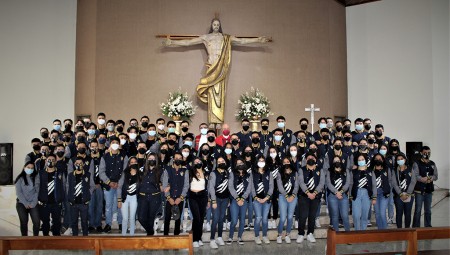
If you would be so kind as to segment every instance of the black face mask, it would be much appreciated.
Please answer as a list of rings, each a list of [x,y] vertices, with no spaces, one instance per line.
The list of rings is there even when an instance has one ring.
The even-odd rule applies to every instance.
[[[342,126],[336,126],[336,131],[340,132],[344,129],[343,128]]]
[[[364,126],[365,130],[370,130],[371,129],[371,125],[369,124],[365,125]]]
[[[398,146],[391,146],[390,149],[390,151],[395,152],[399,151],[398,150]]]
[[[203,165],[202,163],[197,163],[194,165],[195,169],[201,169]]]
[[[43,132],[42,134],[41,132],[41,137],[45,139],[47,139],[49,137],[49,133],[45,132]]]
[[[189,128],[187,127],[182,127],[182,131],[185,133],[188,132]]]
[[[209,154],[209,150],[207,149],[203,149],[202,152],[203,155],[208,155]]]
[[[367,145],[359,145],[359,149],[363,151],[367,149]]]
[[[250,157],[252,154],[252,152],[250,152],[246,151],[245,153],[244,151],[244,155],[247,157]]]
[[[232,145],[234,145],[235,146],[239,144],[239,141],[236,139],[235,139],[231,141]]]
[[[83,136],[79,136],[78,138],[77,136],[77,141],[80,142],[84,142],[85,141],[85,137]]]
[[[54,166],[54,163],[50,161],[48,161],[47,164],[48,167],[51,168]]]
[[[221,163],[216,166],[220,169],[221,169],[225,170],[227,167],[226,163]]]
[[[176,141],[170,140],[168,140],[168,144],[171,146],[174,146],[176,143]]]
[[[262,126],[262,130],[267,131],[269,127],[270,126],[264,125]]]
[[[242,171],[246,169],[246,167],[243,163],[242,165],[237,165],[237,169]]]
[[[160,152],[162,154],[167,154],[168,150],[166,149],[161,149]]]
[[[344,139],[347,143],[348,142],[353,138],[346,136],[348,137],[344,137]]]
[[[93,149],[90,149],[91,153],[95,154],[96,152],[97,154],[98,150],[97,148]]]
[[[147,122],[142,122],[141,125],[143,128],[147,128],[149,125],[149,123]]]
[[[423,154],[422,156],[423,158],[428,160],[430,157],[430,155],[428,154]]]
[[[325,135],[322,137],[324,141],[327,141],[329,138],[329,136],[327,135]]]
[[[375,143],[375,139],[369,138],[368,141],[369,144],[374,144]]]
[[[302,124],[301,126],[300,124],[301,130],[306,131],[308,127],[308,125],[306,124]]]
[[[317,152],[317,149],[315,148],[310,148],[309,151],[313,153]]]
[[[65,142],[70,142],[71,141],[71,137],[69,136],[65,136],[64,139]]]
[[[336,145],[334,145],[334,149],[339,151],[340,149],[341,151],[342,146],[338,144]]]
[[[121,126],[119,126],[116,128],[117,132],[122,133],[123,131],[123,127]]]
[[[72,126],[71,124],[67,124],[66,126],[65,124],[65,130],[71,130]]]
[[[344,125],[343,128],[343,130],[350,130],[350,126]]]
[[[155,160],[151,159],[153,160],[148,160],[148,165],[151,166],[155,166],[156,164],[156,160]]]
[[[215,137],[211,136],[210,136],[207,138],[208,142],[213,143],[215,141]]]
[[[130,167],[130,169],[133,169],[138,170],[139,169],[138,164],[131,164]]]
[[[290,169],[290,167],[291,169],[290,164],[284,164],[284,168],[286,169]]]
[[[383,164],[383,162],[379,160],[375,160],[375,165],[378,166],[382,166]]]
[[[139,154],[145,154],[146,153],[146,149],[144,148],[139,148],[138,151]]]
[[[376,129],[375,134],[377,137],[381,137],[383,134],[381,131],[377,130]]]
[[[255,144],[259,143],[260,141],[260,139],[258,138],[252,138],[252,143]]]
[[[181,165],[182,164],[182,160],[176,159],[178,160],[174,160],[174,164],[177,166]]]
[[[247,125],[246,125],[242,126],[242,127],[244,131],[248,131],[249,130],[249,126]]]
[[[77,150],[79,154],[85,154],[86,152],[86,148],[80,148]]]
[[[307,165],[312,166],[313,166],[317,163],[316,162],[314,159],[311,159],[307,160]]]
[[[56,155],[60,158],[62,158],[64,156],[65,152],[63,151],[60,151],[56,152]]]
[[[41,147],[40,145],[33,145],[33,150],[38,151],[40,151]]]

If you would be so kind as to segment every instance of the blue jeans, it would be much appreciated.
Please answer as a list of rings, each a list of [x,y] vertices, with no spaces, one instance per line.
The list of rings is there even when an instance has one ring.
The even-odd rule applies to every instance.
[[[358,188],[357,193],[356,200],[355,198],[352,202],[352,213],[354,224],[355,230],[366,230],[368,221],[367,218],[368,213],[370,209],[371,201],[370,197],[368,195],[368,191],[364,188]]]
[[[218,237],[222,237],[223,227],[223,225],[225,217],[226,210],[228,206],[229,200],[228,198],[223,199],[219,198],[216,198],[217,207],[216,209],[212,209],[213,213],[213,222],[211,227],[211,231],[210,240],[214,240],[215,239],[215,235],[216,229],[218,233]]]
[[[128,219],[130,222],[130,235],[134,235],[135,229],[136,218],[137,206],[138,206],[137,199],[137,195],[127,195],[125,202],[122,203],[121,211],[123,216],[122,223],[122,235],[126,235],[128,226]]]
[[[344,227],[345,231],[350,231],[349,216],[349,200],[347,194],[342,194],[343,198],[339,200],[334,194],[330,193],[327,198],[330,217],[331,223],[333,227],[336,232],[339,232],[339,220],[341,217]]]
[[[103,191],[101,187],[97,188],[95,188],[91,196],[91,200],[89,204],[89,226],[94,227],[96,227],[101,226],[101,222],[103,210]]]
[[[244,230],[245,220],[248,204],[247,200],[244,200],[244,202],[242,206],[238,205],[235,199],[232,199],[230,204],[231,222],[229,236],[232,240],[233,237],[236,225],[239,218],[239,223],[238,238],[241,238]]]
[[[410,202],[404,203],[398,195],[394,198],[396,210],[396,222],[397,228],[402,228],[403,226],[403,214],[405,218],[404,221],[404,227],[406,228],[410,228],[411,226],[411,219],[412,209],[414,201],[414,197],[411,197],[411,198]]]
[[[117,203],[117,190],[112,188],[109,190],[104,190],[105,206],[105,219],[106,217],[105,223],[110,226],[112,225],[112,221],[113,213],[117,211],[117,222],[122,225],[122,217],[121,210],[118,210]]]
[[[253,207],[253,196],[252,198],[250,193],[248,204],[247,219],[248,224],[254,223],[253,222],[253,216],[254,212]]]
[[[373,206],[375,207],[376,221],[378,229],[387,229],[387,218],[386,213],[390,197],[385,197],[381,188],[380,187],[377,191],[377,200],[375,205]]]
[[[63,206],[63,225],[66,229],[71,228],[72,221],[71,220],[71,210],[70,205],[68,201],[68,196],[65,196]]]
[[[254,229],[255,237],[259,237],[260,227],[262,221],[262,227],[263,237],[267,237],[268,223],[268,215],[270,210],[271,204],[268,202],[269,200],[262,204],[261,203],[257,201],[253,201],[253,207],[255,215],[254,225]]]
[[[294,198],[292,202],[288,202],[286,198],[282,195],[279,195],[278,202],[279,205],[280,219],[278,226],[278,232],[281,236],[283,230],[284,224],[286,221],[286,217],[287,219],[286,233],[287,235],[291,232],[293,221],[293,216],[296,208],[297,202],[297,197]]]
[[[432,193],[425,193],[423,194],[419,193],[415,193],[415,209],[413,223],[413,227],[420,227],[420,218],[422,210],[422,203],[424,206],[424,212],[425,210],[424,217],[424,226],[427,227],[432,227],[431,224],[431,209],[432,197]]]
[[[393,218],[394,216],[394,198],[393,193],[391,188],[389,199],[388,206],[388,216],[389,218]]]

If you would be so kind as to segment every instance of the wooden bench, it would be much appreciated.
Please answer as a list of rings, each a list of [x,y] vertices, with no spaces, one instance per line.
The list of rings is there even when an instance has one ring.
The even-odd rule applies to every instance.
[[[104,236],[80,236],[76,237],[70,236],[55,236],[17,237],[0,237],[0,254],[4,255],[8,255],[10,250],[95,250],[95,255],[101,255],[103,250],[163,250],[188,249],[189,254],[193,255],[193,241],[192,232],[188,235],[170,236],[135,236],[131,237],[113,236],[106,235]]]
[[[402,229],[380,230],[353,231],[349,232],[337,232],[330,228],[328,229],[327,238],[327,255],[336,255],[336,244],[359,243],[401,241],[407,241],[407,246],[406,255],[414,255],[418,253],[417,246],[418,240],[441,239],[450,239],[450,227],[438,227],[436,228],[414,228]]]

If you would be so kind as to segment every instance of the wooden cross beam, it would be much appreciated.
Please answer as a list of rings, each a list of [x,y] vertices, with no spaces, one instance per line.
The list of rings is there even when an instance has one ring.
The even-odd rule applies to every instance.
[[[156,35],[156,38],[165,38],[173,40],[178,40],[191,39],[199,37],[199,35],[172,35],[168,34],[168,35],[163,34],[161,35]],[[248,38],[246,39],[259,38],[256,36],[236,36],[236,38]],[[269,37],[268,40],[268,42],[273,42],[273,41],[272,37]]]

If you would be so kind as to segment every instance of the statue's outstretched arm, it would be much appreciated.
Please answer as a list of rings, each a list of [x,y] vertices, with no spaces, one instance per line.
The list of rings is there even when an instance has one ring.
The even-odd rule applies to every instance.
[[[167,47],[172,46],[189,46],[203,43],[203,40],[199,37],[197,38],[188,39],[180,40],[171,40],[170,38],[166,38],[162,43],[163,45]]]
[[[267,37],[263,36],[255,38],[238,38],[234,36],[231,36],[231,42],[234,44],[241,45],[253,43],[264,43],[269,42],[269,39]]]

